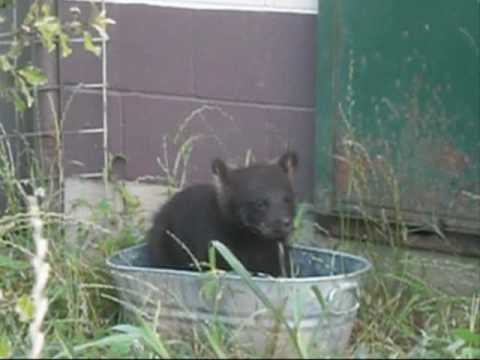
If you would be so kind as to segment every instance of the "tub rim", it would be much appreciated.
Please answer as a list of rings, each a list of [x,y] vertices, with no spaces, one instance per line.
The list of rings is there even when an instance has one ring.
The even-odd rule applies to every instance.
[[[338,255],[359,261],[364,266],[359,270],[345,274],[321,276],[314,276],[291,278],[277,277],[279,278],[267,277],[251,276],[256,283],[267,284],[285,284],[289,285],[310,283],[314,283],[343,280],[348,279],[357,278],[366,273],[372,268],[371,262],[361,256],[351,254],[341,251],[317,248],[312,246],[300,245],[288,245],[292,249],[297,249],[301,251],[320,253],[327,253],[334,256]],[[110,270],[159,274],[179,277],[204,278],[208,273],[188,270],[182,270],[163,268],[158,268],[141,266],[123,265],[117,264],[113,261],[123,253],[146,247],[146,242],[125,248],[114,253],[106,259],[106,264]],[[222,272],[218,275],[223,279],[235,281],[243,281],[241,277],[234,271]]]

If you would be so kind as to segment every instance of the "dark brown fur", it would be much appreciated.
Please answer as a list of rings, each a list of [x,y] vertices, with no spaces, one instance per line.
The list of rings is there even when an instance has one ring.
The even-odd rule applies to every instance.
[[[180,269],[194,269],[191,256],[183,249],[174,238],[183,242],[199,262],[208,262],[208,251],[211,240],[222,241],[239,259],[248,270],[254,273],[264,273],[276,276],[281,275],[278,242],[285,244],[293,226],[293,220],[295,208],[295,199],[291,181],[291,177],[297,168],[298,158],[295,152],[287,152],[274,164],[258,164],[243,168],[231,169],[221,160],[216,159],[212,163],[212,170],[217,184],[205,184],[193,185],[174,195],[160,210],[155,216],[153,225],[147,236],[149,255],[153,266]],[[231,269],[218,253],[216,267],[227,270]]]

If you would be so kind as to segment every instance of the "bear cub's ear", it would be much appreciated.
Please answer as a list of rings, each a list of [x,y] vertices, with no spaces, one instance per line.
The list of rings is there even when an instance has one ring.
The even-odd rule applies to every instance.
[[[217,158],[212,161],[212,171],[215,176],[223,183],[228,183],[229,175],[229,169],[225,162]]]
[[[293,174],[297,168],[298,166],[298,162],[299,162],[297,153],[294,151],[287,151],[282,155],[278,161],[278,165],[288,174]]]

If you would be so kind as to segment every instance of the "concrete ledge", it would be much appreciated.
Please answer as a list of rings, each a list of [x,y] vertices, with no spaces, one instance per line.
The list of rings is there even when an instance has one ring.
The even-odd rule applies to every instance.
[[[93,179],[67,178],[65,181],[65,214],[77,222],[94,222],[101,226],[99,219],[92,218],[93,213],[92,209],[99,206],[101,200],[106,199],[112,207],[112,211],[116,214],[120,214],[124,209],[124,205],[119,192],[115,191],[111,186],[107,195],[104,185],[101,180]],[[148,184],[131,181],[132,182],[123,182],[128,193],[139,201],[139,208],[134,215],[134,219],[128,219],[143,226],[138,229],[140,236],[151,225],[155,212],[165,203],[168,198],[168,189],[164,186],[153,184]],[[75,233],[77,226],[73,225],[68,227],[68,238],[72,243],[78,241]],[[104,224],[107,228],[109,224]]]

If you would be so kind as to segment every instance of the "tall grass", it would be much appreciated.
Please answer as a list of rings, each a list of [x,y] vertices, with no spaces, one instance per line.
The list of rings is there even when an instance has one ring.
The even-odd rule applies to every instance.
[[[471,284],[473,289],[477,286],[471,295],[451,295],[434,286],[416,272],[411,252],[402,247],[408,240],[409,232],[402,208],[402,194],[398,170],[382,156],[373,156],[365,141],[360,137],[353,125],[355,110],[355,93],[352,85],[355,74],[355,65],[352,59],[349,69],[349,84],[345,103],[339,103],[341,140],[336,155],[337,166],[343,171],[347,181],[344,185],[344,199],[350,200],[350,207],[340,210],[340,236],[336,245],[339,250],[359,253],[367,257],[374,265],[361,300],[361,307],[352,338],[351,348],[352,356],[372,356],[400,358],[430,357],[473,358],[479,355],[480,325],[478,306],[480,295],[480,284]],[[378,201],[379,197],[393,205],[390,212],[382,211],[372,214],[370,204]],[[362,243],[348,241],[351,237],[360,234],[352,218],[361,219],[365,236]],[[441,238],[446,238],[433,220],[428,226]],[[427,261],[426,256],[416,255],[415,262]],[[449,276],[450,269],[444,268],[445,276]],[[423,123],[431,118],[418,120]],[[470,271],[476,271],[473,264]],[[423,115],[432,116],[433,112]]]
[[[33,344],[40,339],[37,332],[29,332],[32,323],[45,334],[43,346],[36,345],[44,357],[68,358],[81,357],[145,357],[152,358],[199,357],[230,358],[263,356],[237,342],[235,335],[223,326],[219,318],[206,325],[193,329],[191,338],[165,338],[155,331],[157,323],[143,320],[133,323],[121,310],[122,301],[105,266],[105,258],[122,248],[141,242],[140,224],[131,220],[139,209],[138,202],[125,200],[124,204],[131,207],[120,212],[107,199],[101,199],[91,208],[91,218],[80,221],[42,206],[34,216],[29,212],[25,182],[18,180],[14,157],[7,137],[0,137],[0,187],[7,199],[7,207],[0,220],[0,357],[24,357],[31,353]],[[452,296],[441,292],[413,273],[405,260],[409,255],[397,246],[406,237],[406,228],[402,219],[398,218],[397,227],[389,227],[386,220],[373,217],[365,211],[360,200],[359,212],[364,218],[372,237],[381,236],[388,240],[391,257],[388,267],[371,242],[366,242],[361,250],[374,264],[361,298],[361,306],[346,356],[351,357],[383,356],[388,357],[437,357],[474,358],[480,356],[480,323],[479,316],[480,293],[469,296]],[[290,341],[300,357],[313,356],[308,347],[298,335],[296,324],[286,323],[281,310],[274,307],[266,294],[259,289],[251,277],[221,244],[216,243],[217,249],[233,266],[246,284],[280,323],[287,328]],[[361,200],[367,197],[369,189],[365,168],[358,164],[373,160],[352,129],[345,141],[344,161],[348,162],[352,171],[349,189]],[[30,296],[41,271],[33,269],[30,262],[37,255],[32,219],[42,224],[41,238],[48,239],[48,254],[41,258],[49,265],[48,282],[41,293],[47,301],[48,311],[42,321],[36,312],[42,309],[38,304],[37,296]],[[179,152],[169,164],[170,156],[160,161],[172,188],[179,189],[187,183],[187,174],[182,170],[187,168],[196,138],[178,138]],[[347,215],[342,217],[342,238],[339,250],[356,251],[346,239],[354,230]],[[386,165],[384,173],[374,175],[386,177],[394,198],[399,196],[398,183],[392,169]],[[73,245],[65,238],[66,227],[73,224],[77,230],[77,243]],[[31,173],[33,188],[40,186],[36,167]],[[302,208],[296,220],[296,228],[306,223],[302,218],[306,208]],[[132,196],[119,183],[116,189],[121,196]],[[212,258],[207,276],[216,277],[215,266]],[[204,295],[217,294],[218,289],[206,286]],[[296,241],[302,242],[301,232],[295,237]],[[247,153],[246,163],[250,161],[252,153]],[[44,204],[50,203],[46,198]]]

